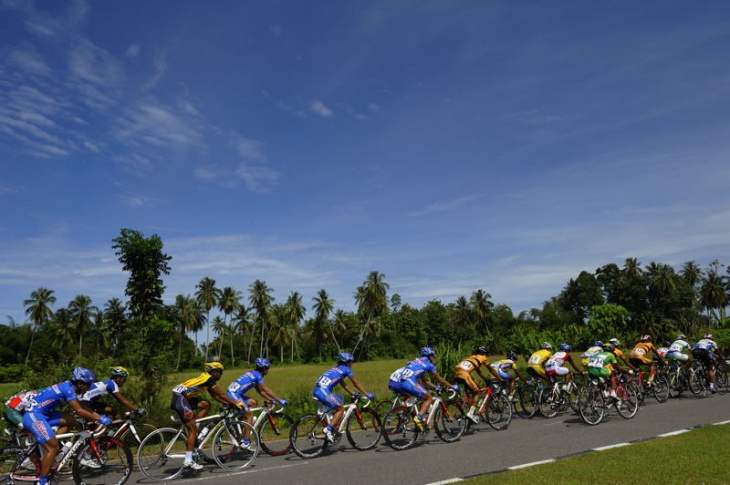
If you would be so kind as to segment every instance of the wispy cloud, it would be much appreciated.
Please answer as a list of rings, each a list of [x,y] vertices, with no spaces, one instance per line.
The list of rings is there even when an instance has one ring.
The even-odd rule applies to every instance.
[[[429,205],[423,209],[415,211],[408,212],[407,215],[412,217],[416,217],[439,212],[451,211],[465,205],[482,197],[481,195],[473,195],[469,196],[463,197],[445,201],[439,201]]]
[[[121,117],[116,120],[116,125],[112,131],[121,142],[134,144],[151,145],[176,149],[193,146],[201,142],[202,135],[191,121],[181,114],[174,111],[169,107],[158,103],[150,102],[140,102],[133,107],[126,109]]]
[[[321,101],[315,100],[310,104],[310,110],[314,113],[324,118],[328,118],[334,116],[333,111],[329,108]]]

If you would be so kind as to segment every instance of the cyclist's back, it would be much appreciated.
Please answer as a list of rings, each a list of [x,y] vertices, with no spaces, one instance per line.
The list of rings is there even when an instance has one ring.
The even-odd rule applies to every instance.
[[[541,342],[541,349],[533,353],[528,360],[528,373],[536,377],[549,380],[545,372],[543,365],[552,355],[552,345],[547,342]]]

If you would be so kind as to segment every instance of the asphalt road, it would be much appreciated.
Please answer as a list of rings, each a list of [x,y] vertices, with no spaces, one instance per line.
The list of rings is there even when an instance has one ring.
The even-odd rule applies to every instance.
[[[229,485],[233,482],[276,484],[319,484],[334,478],[349,485],[395,483],[401,485],[424,484],[500,471],[510,467],[567,456],[598,448],[650,439],[659,435],[697,426],[730,420],[730,395],[717,395],[699,399],[689,396],[659,404],[651,398],[633,419],[625,420],[613,411],[599,426],[586,426],[579,416],[569,413],[550,419],[538,417],[526,421],[515,416],[508,430],[497,432],[482,423],[474,433],[465,436],[458,442],[449,444],[441,442],[433,432],[425,442],[412,449],[398,452],[381,443],[374,450],[362,452],[352,449],[344,436],[340,445],[333,447],[316,459],[304,460],[292,454],[284,457],[273,457],[261,454],[250,469],[235,473],[225,472],[213,464],[198,474],[187,475],[170,483],[189,482],[203,482],[207,485]],[[126,483],[153,483],[137,472]]]

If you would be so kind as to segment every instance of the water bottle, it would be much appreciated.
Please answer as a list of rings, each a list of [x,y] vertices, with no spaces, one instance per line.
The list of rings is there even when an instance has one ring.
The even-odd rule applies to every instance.
[[[205,425],[201,430],[199,435],[199,439],[202,440],[204,439],[210,430],[210,429],[209,425]]]
[[[65,442],[56,457],[54,461],[57,463],[66,455],[72,446],[72,442]]]

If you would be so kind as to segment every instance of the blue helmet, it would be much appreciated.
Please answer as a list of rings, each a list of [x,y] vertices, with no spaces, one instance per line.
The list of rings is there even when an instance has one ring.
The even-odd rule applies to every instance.
[[[271,364],[269,360],[265,358],[260,357],[255,360],[255,365],[257,369],[266,369],[270,368]]]
[[[598,346],[601,347],[603,346],[603,342],[599,340],[597,340],[596,342],[595,340],[594,346]]]
[[[338,356],[337,360],[338,364],[346,364],[351,363],[355,361],[354,355],[348,352],[343,352],[338,355]]]
[[[428,357],[437,355],[436,354],[436,352],[433,348],[429,347],[423,347],[420,351],[420,356],[424,356]]]
[[[70,381],[75,382],[79,382],[86,383],[90,384],[96,381],[95,374],[90,370],[86,368],[82,367],[75,367],[72,372]]]
[[[559,345],[559,350],[564,352],[571,351],[572,349],[572,348],[569,344],[565,343],[563,343]]]

